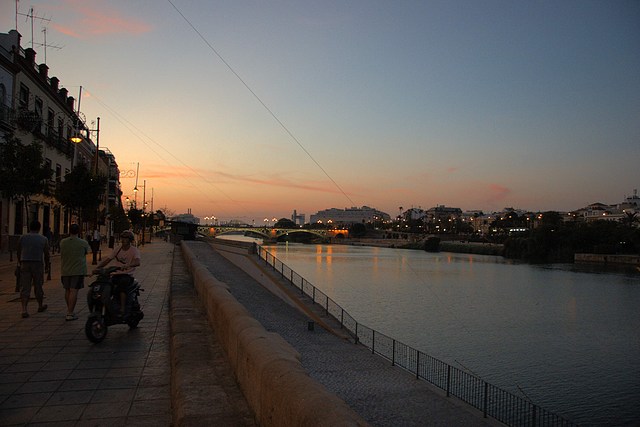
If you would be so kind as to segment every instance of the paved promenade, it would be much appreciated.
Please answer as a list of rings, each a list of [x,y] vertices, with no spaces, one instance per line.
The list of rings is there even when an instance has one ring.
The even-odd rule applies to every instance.
[[[204,317],[181,259],[180,248],[160,240],[141,247],[143,262],[135,274],[143,288],[141,302],[145,315],[138,328],[130,331],[126,325],[111,326],[103,343],[93,345],[85,338],[84,325],[87,317],[86,286],[80,293],[76,310],[79,320],[65,321],[66,308],[59,278],[59,255],[52,257],[52,280],[45,282],[46,312],[38,313],[35,298],[29,302],[30,318],[21,318],[19,296],[15,291],[14,262],[9,263],[7,253],[0,260],[0,425],[121,426],[170,426],[177,418],[181,425],[253,426],[254,422],[222,351]],[[495,425],[465,405],[444,397],[428,385],[366,350],[320,328],[308,331],[307,316],[264,289],[270,286],[266,272],[255,275],[256,267],[242,250],[236,253],[215,252],[207,243],[190,243],[214,276],[228,284],[233,294],[267,329],[278,333],[300,352],[303,364],[311,376],[341,398],[373,426],[472,426]]]
[[[22,319],[19,295],[14,292],[15,283],[14,270],[16,262],[8,263],[9,255],[4,253],[0,265],[0,425],[120,426],[131,425],[167,426],[171,424],[169,304],[169,288],[173,245],[162,242],[154,242],[142,248],[142,265],[135,274],[145,290],[140,298],[145,316],[137,329],[131,330],[125,325],[110,326],[105,341],[99,344],[91,344],[85,336],[84,328],[88,313],[86,301],[87,286],[80,291],[76,310],[79,320],[65,321],[66,307],[59,273],[60,259],[58,254],[52,257],[52,279],[44,283],[45,301],[49,308],[39,314],[33,294],[28,306],[30,318]],[[87,261],[91,269],[91,254]],[[111,251],[103,245],[103,251]]]

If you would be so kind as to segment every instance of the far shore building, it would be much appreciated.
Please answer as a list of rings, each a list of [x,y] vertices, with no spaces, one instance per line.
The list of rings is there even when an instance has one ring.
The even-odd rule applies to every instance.
[[[306,216],[305,214],[299,214],[298,215],[297,210],[294,210],[292,214],[291,219],[295,224],[301,226],[305,224]]]
[[[391,219],[390,215],[371,207],[363,206],[359,208],[355,207],[342,209],[334,208],[326,209],[310,216],[310,223],[314,224],[319,223],[339,225],[348,225],[356,223],[372,223],[372,224],[390,221]]]
[[[191,209],[188,209],[187,213],[175,215],[176,216],[171,217],[171,221],[184,223],[199,224],[200,224],[200,218],[196,217],[191,213]]]

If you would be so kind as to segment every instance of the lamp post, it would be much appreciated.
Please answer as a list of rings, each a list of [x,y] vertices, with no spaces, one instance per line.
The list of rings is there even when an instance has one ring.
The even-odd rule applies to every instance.
[[[142,212],[143,220],[142,233],[141,244],[144,245],[145,241],[146,218],[146,180],[143,180],[143,185],[141,186],[143,189],[143,203]],[[138,189],[137,184],[135,188],[134,187],[134,192],[136,192],[137,194]]]

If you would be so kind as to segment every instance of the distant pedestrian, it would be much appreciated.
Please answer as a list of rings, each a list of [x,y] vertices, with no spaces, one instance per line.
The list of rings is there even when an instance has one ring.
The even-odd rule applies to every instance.
[[[61,240],[60,245],[61,267],[61,280],[65,293],[65,299],[67,306],[66,320],[70,321],[78,319],[74,312],[77,301],[78,291],[84,287],[84,278],[87,274],[87,266],[86,257],[90,250],[89,243],[78,236],[80,230],[78,224],[73,223],[70,227],[70,236]]]
[[[99,231],[97,228],[92,232],[91,239],[91,243],[90,243],[93,256],[92,260],[92,264],[95,265],[97,264],[97,257],[99,250],[101,242],[101,236]]]
[[[33,221],[29,227],[29,233],[21,236],[18,243],[17,252],[17,256],[20,267],[21,300],[22,306],[22,318],[28,318],[29,314],[27,310],[27,306],[30,296],[32,284],[33,285],[35,296],[39,306],[37,312],[42,312],[47,309],[47,305],[43,304],[44,294],[43,289],[45,266],[50,267],[50,256],[48,239],[39,233],[42,225],[37,221]]]

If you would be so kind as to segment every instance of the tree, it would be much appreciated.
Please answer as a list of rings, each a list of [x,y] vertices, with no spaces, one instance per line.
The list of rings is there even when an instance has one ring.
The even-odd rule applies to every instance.
[[[292,229],[299,228],[296,223],[289,219],[285,218],[281,218],[281,219],[277,221],[274,225],[274,228]]]
[[[50,167],[45,164],[42,149],[37,143],[23,145],[20,139],[8,132],[4,137],[4,143],[0,143],[0,192],[5,198],[22,200],[26,213],[26,223],[30,222],[28,217],[30,196],[42,193],[48,180],[52,177],[53,172]]]
[[[83,163],[75,167],[72,171],[65,176],[65,180],[58,187],[56,193],[56,197],[63,205],[72,210],[84,221],[97,221],[97,212],[104,194],[107,178],[101,175],[94,175]]]
[[[110,215],[114,225],[114,233],[118,234],[123,231],[131,228],[131,224],[121,204],[117,204],[116,206],[110,206]]]
[[[349,230],[349,236],[356,238],[365,236],[367,232],[367,229],[365,225],[361,223],[354,223],[350,225]]]

